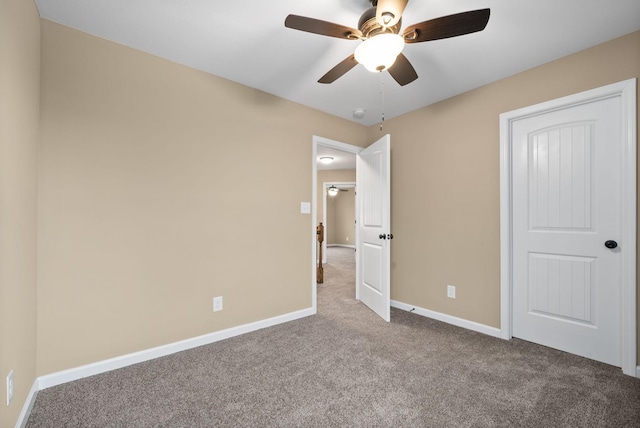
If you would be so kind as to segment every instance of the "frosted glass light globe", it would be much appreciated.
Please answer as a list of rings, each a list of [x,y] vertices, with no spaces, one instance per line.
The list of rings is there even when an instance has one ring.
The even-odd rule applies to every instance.
[[[361,64],[365,66],[369,71],[376,72],[384,71],[393,65],[398,55],[402,52],[404,45],[404,41],[402,37],[396,34],[386,33],[371,37],[360,44],[355,51],[355,59]]]

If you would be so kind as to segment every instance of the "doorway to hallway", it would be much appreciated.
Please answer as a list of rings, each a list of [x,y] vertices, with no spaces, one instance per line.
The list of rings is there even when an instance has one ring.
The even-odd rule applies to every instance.
[[[390,322],[390,241],[393,236],[390,230],[390,136],[386,135],[367,148],[363,148],[314,136],[312,143],[313,166],[312,173],[312,199],[314,206],[312,213],[313,226],[312,231],[312,307],[317,312],[317,271],[316,266],[318,252],[316,230],[318,219],[323,217],[319,214],[319,197],[324,191],[320,188],[318,163],[321,159],[316,155],[325,148],[339,152],[346,152],[356,157],[356,181],[357,185],[355,242],[356,248],[356,286],[355,290],[356,298],[367,306],[386,321]]]

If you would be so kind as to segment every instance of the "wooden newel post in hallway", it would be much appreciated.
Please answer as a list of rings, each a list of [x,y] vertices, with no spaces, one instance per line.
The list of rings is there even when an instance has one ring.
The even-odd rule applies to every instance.
[[[322,250],[323,246],[322,245],[324,234],[324,227],[321,221],[316,229],[318,244],[319,242],[319,251],[318,253],[319,263],[317,267],[317,283],[323,283],[323,270],[322,261],[323,257],[322,254]]]

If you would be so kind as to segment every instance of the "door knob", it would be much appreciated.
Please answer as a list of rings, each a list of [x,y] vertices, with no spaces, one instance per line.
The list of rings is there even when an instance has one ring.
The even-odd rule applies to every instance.
[[[618,245],[616,241],[611,240],[607,240],[604,244],[607,248],[612,249],[616,248]]]
[[[379,237],[379,239],[386,239],[386,235],[384,234],[380,234]]]
[[[388,234],[387,237],[389,239],[393,239],[393,234]]]

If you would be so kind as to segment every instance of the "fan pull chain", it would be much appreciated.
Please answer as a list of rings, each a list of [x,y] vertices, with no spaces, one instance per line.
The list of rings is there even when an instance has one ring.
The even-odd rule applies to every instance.
[[[382,70],[380,73],[379,71],[380,79],[380,86],[381,106],[381,114],[380,131],[384,130],[383,129],[383,124],[385,119],[384,114],[384,83],[382,73],[383,75]]]

